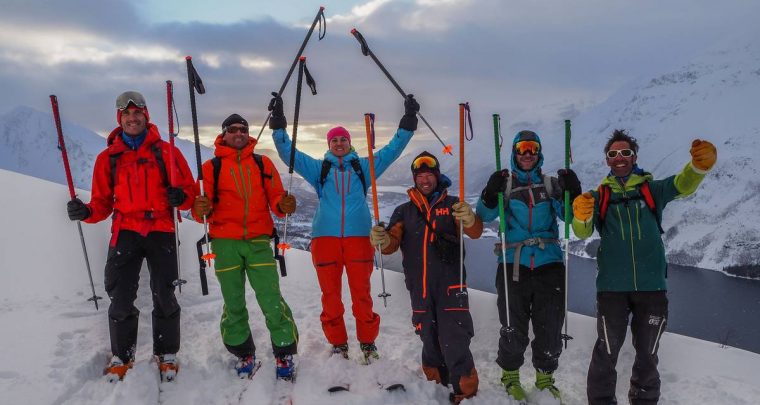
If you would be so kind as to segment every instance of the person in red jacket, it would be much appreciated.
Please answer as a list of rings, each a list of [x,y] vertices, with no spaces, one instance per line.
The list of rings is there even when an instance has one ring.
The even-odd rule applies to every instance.
[[[172,209],[186,210],[192,208],[194,180],[191,172],[181,152],[176,147],[170,155],[170,144],[162,140],[157,127],[151,121],[144,97],[136,91],[126,91],[116,99],[118,125],[107,138],[107,148],[97,156],[93,171],[91,201],[86,204],[77,198],[67,202],[68,218],[89,223],[100,222],[112,214],[112,232],[105,269],[105,289],[111,301],[108,313],[112,358],[105,371],[110,382],[121,380],[134,362],[138,325],[139,310],[134,306],[143,259],[147,259],[153,303],[152,319],[153,339],[153,351],[160,368],[162,380],[172,381],[178,370],[176,356],[180,343],[180,308],[174,293],[178,272],[177,256],[175,250],[175,233]],[[170,184],[171,170],[175,171],[175,184]]]
[[[294,356],[297,352],[298,332],[290,309],[281,294],[276,262],[270,242],[274,227],[271,213],[281,218],[294,212],[297,206],[295,197],[284,191],[278,171],[268,157],[254,153],[257,140],[249,135],[249,123],[238,114],[232,114],[222,123],[222,132],[215,140],[214,159],[205,162],[202,167],[205,195],[195,198],[192,214],[199,222],[204,215],[208,219],[212,250],[216,256],[214,264],[224,302],[220,326],[223,343],[229,352],[238,358],[235,368],[239,378],[251,377],[257,365],[254,342],[251,332],[245,294],[246,277],[254,291],[269,331],[275,362],[277,378],[292,381],[295,376],[295,363]]]

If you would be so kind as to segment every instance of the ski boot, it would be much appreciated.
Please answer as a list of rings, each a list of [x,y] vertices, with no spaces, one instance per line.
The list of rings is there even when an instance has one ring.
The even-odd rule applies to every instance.
[[[368,365],[377,360],[379,360],[380,357],[377,351],[377,348],[374,343],[361,343],[360,348],[363,354],[362,364]]]
[[[333,345],[331,353],[331,355],[337,355],[341,356],[348,361],[349,357],[349,348],[347,344],[341,344],[339,345]]]
[[[157,355],[156,360],[158,365],[160,377],[162,382],[172,382],[176,377],[179,368],[177,359],[175,354],[164,354],[162,355]]]
[[[524,389],[520,382],[519,370],[503,370],[501,381],[504,386],[508,396],[522,404],[526,402],[526,394]]]
[[[561,394],[559,390],[555,385],[555,381],[552,373],[546,373],[542,371],[537,369],[536,372],[536,380],[535,385],[540,391],[547,390],[551,393],[553,397],[562,403]]]
[[[132,368],[133,364],[130,360],[126,365],[118,356],[114,355],[104,370],[104,374],[108,382],[113,383],[117,382],[122,380],[129,369]]]
[[[255,353],[251,355],[243,356],[239,357],[234,367],[238,377],[242,379],[251,378],[254,372],[256,365],[256,360]]]
[[[278,356],[275,358],[276,362],[276,377],[280,380],[291,381],[291,382],[295,380],[296,373],[296,369],[293,355],[286,355]]]

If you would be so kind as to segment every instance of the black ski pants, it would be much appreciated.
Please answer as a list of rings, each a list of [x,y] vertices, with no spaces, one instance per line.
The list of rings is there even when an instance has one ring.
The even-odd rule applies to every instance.
[[[602,404],[607,405],[617,403],[615,395],[617,377],[616,366],[619,352],[625,340],[626,330],[630,319],[633,345],[636,353],[633,366],[628,397],[631,405],[657,404],[660,396],[660,377],[657,369],[659,340],[666,327],[668,312],[668,301],[665,290],[653,292],[597,292],[597,326],[598,338],[594,347],[587,377],[587,397],[590,405]]]
[[[134,305],[137,295],[139,276],[143,259],[147,259],[153,308],[152,315],[153,351],[156,355],[176,353],[179,349],[180,337],[180,308],[175,296],[173,283],[178,277],[174,233],[162,232],[150,232],[145,238],[135,231],[121,230],[115,246],[109,249],[105,270],[105,289],[111,301],[108,312],[108,318],[112,353],[126,362],[134,359],[138,327],[139,311]]]
[[[473,321],[469,309],[469,304],[466,285],[463,289],[464,294],[460,294],[458,272],[456,277],[452,276],[445,280],[439,278],[429,277],[424,298],[422,288],[410,287],[410,294],[412,306],[412,321],[416,333],[420,338],[423,344],[421,360],[423,366],[437,368],[443,384],[452,383],[455,393],[459,391],[459,381],[462,376],[469,376],[474,367],[474,361],[469,346],[474,333]]]
[[[524,364],[524,353],[529,342],[529,322],[532,322],[534,338],[531,344],[532,352],[532,363],[535,368],[547,373],[552,373],[557,369],[562,347],[561,333],[564,320],[564,311],[565,269],[563,263],[551,263],[531,269],[525,266],[520,266],[519,282],[513,281],[513,263],[507,263],[510,323],[511,329],[507,329],[507,321],[505,303],[503,265],[499,264],[496,272],[497,304],[501,326],[498,353],[496,362],[503,370],[517,370]]]

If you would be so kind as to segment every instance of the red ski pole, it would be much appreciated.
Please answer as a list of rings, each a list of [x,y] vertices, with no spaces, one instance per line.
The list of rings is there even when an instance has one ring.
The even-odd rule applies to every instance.
[[[372,194],[373,210],[375,222],[376,225],[382,225],[379,219],[379,208],[377,192],[376,179],[373,150],[374,142],[374,114],[369,113],[365,113],[365,125],[367,137],[368,153]],[[384,275],[383,255],[379,245],[377,248],[378,252],[381,276],[382,292],[377,296],[383,298],[384,306],[387,307],[387,297],[392,296],[386,290]]]
[[[67,153],[65,145],[61,123],[57,98],[55,95],[50,95],[53,114],[58,137],[58,147],[61,152],[68,186],[71,200],[77,199],[75,192]],[[91,287],[92,296],[87,301],[93,301],[97,310],[99,309],[98,302],[102,297],[96,295],[88,255],[81,225],[81,221],[77,221],[77,225],[89,280]]]
[[[170,186],[174,187],[176,183],[175,167],[174,152],[175,144],[174,119],[173,110],[174,106],[173,93],[173,84],[171,80],[167,80],[166,85],[168,120],[170,146],[169,157],[169,178]],[[187,281],[181,278],[181,266],[179,248],[179,222],[178,207],[173,207],[173,213],[175,240],[175,250],[178,278],[171,283],[178,287],[179,293],[182,294],[182,287]]]

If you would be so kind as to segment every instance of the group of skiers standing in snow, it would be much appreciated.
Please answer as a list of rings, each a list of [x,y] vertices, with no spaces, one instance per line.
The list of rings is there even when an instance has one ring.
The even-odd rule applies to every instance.
[[[469,346],[475,330],[468,306],[467,286],[459,278],[459,228],[472,239],[480,238],[484,224],[503,215],[506,221],[504,258],[498,248],[499,268],[496,272],[497,304],[501,326],[496,363],[503,369],[501,381],[509,398],[525,402],[527,393],[519,378],[529,340],[529,323],[533,323],[532,360],[536,376],[535,387],[562,400],[554,376],[562,349],[562,327],[565,321],[565,266],[559,242],[558,219],[571,222],[576,236],[587,239],[596,228],[601,238],[597,262],[597,339],[588,372],[587,391],[589,404],[615,404],[616,362],[630,320],[636,354],[628,397],[631,404],[656,404],[660,395],[657,350],[667,322],[666,266],[661,223],[663,209],[670,201],[693,194],[718,157],[713,144],[695,139],[691,147],[692,160],[676,175],[658,181],[637,165],[638,143],[624,131],[616,129],[603,148],[610,171],[596,190],[584,192],[574,171],[562,168],[555,177],[543,175],[543,146],[536,132],[521,130],[511,143],[511,170],[500,170],[490,176],[474,211],[468,203],[446,192],[451,183],[434,155],[424,151],[410,162],[414,186],[408,190],[409,201],[396,207],[387,226],[373,226],[366,200],[369,160],[358,156],[344,127],[335,127],[327,133],[328,150],[320,160],[295,150],[294,169],[315,189],[319,202],[312,224],[311,254],[322,295],[321,325],[333,355],[350,358],[341,292],[344,267],[348,280],[362,363],[370,363],[380,358],[376,344],[381,318],[374,312],[370,284],[375,248],[387,255],[401,249],[406,286],[410,294],[412,326],[422,341],[422,371],[427,379],[452,387],[451,400],[457,403],[478,393],[478,376]],[[112,215],[113,225],[105,271],[105,288],[111,301],[108,313],[112,357],[105,371],[111,381],[121,380],[134,363],[139,311],[134,305],[143,258],[148,262],[153,302],[153,350],[163,380],[175,379],[180,338],[180,309],[174,294],[178,274],[173,209],[190,210],[196,220],[208,220],[215,270],[224,301],[220,326],[223,344],[238,359],[234,367],[240,377],[252,376],[258,366],[245,301],[246,277],[254,291],[270,334],[278,379],[293,379],[299,334],[292,313],[282,296],[271,242],[274,226],[271,214],[281,217],[296,212],[296,198],[284,191],[278,171],[268,157],[254,153],[257,140],[249,135],[248,121],[234,113],[225,120],[215,142],[214,158],[203,164],[203,191],[194,179],[180,151],[161,139],[142,95],[130,90],[116,98],[117,123],[95,163],[90,203],[75,198],[67,204],[68,218],[94,224]],[[404,101],[405,112],[390,143],[373,155],[377,178],[402,154],[417,128],[418,103],[410,94]],[[281,160],[289,162],[293,145],[287,133],[282,99],[275,95],[270,104],[272,137]],[[565,219],[563,193],[571,195],[573,217]],[[504,212],[499,212],[499,195],[504,196]]]

